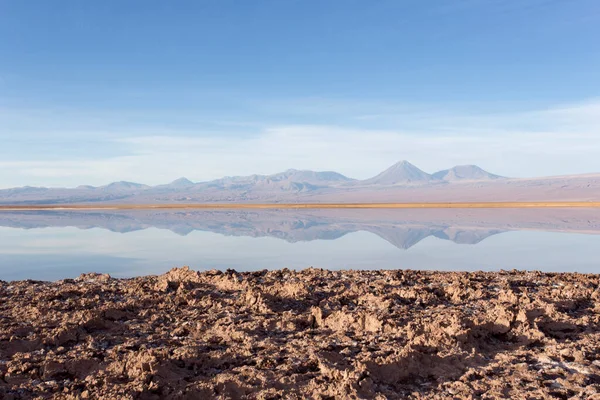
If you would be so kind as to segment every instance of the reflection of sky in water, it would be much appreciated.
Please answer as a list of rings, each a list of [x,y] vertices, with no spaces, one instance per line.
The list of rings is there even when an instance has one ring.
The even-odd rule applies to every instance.
[[[285,267],[298,269],[310,266],[333,269],[347,268],[362,269],[399,269],[477,270],[522,269],[600,273],[598,257],[600,246],[600,235],[595,235],[555,232],[525,231],[502,232],[488,237],[476,244],[459,244],[433,236],[427,237],[408,249],[400,249],[374,233],[361,231],[347,234],[335,240],[316,240],[291,243],[272,237],[227,236],[210,232],[194,231],[185,236],[180,236],[170,231],[153,228],[127,233],[116,233],[97,228],[83,230],[73,227],[34,229],[28,230],[0,227],[0,280],[30,279],[51,280],[76,276],[83,272],[96,272],[109,273],[114,276],[130,276],[162,273],[173,267],[186,265],[199,270],[212,268],[246,270],[272,269]]]
[[[44,280],[56,280],[68,277],[75,277],[83,272],[98,271],[109,273],[116,276],[129,269],[136,260],[105,255],[97,254],[0,254],[0,280],[19,280],[23,279]]]

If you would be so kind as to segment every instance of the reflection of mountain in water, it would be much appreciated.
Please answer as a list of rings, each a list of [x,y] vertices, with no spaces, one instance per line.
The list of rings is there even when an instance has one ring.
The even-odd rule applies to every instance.
[[[496,229],[484,230],[479,229],[463,230],[457,230],[450,228],[443,231],[433,233],[434,236],[441,239],[450,240],[456,243],[463,244],[476,244],[480,242],[488,237],[505,231]]]
[[[408,249],[429,236],[462,244],[476,244],[490,236],[510,230],[528,229],[581,230],[597,233],[600,229],[600,221],[586,214],[586,210],[557,211],[549,216],[531,211],[521,213],[512,211],[488,213],[470,210],[445,210],[429,211],[421,210],[385,211],[371,210],[367,211],[281,210],[251,211],[244,210],[192,211],[183,210],[173,211],[145,210],[125,211],[34,211],[0,212],[0,226],[27,229],[50,227],[76,227],[81,229],[102,228],[115,232],[126,233],[151,228],[167,229],[179,235],[186,235],[194,231],[207,231],[230,236],[273,237],[292,242],[319,240],[335,240],[351,232],[366,231],[375,234],[399,248]]]
[[[389,228],[371,227],[368,231],[376,234],[399,248],[407,249],[415,245],[422,240],[430,236],[433,236],[440,239],[449,240],[459,244],[476,244],[488,237],[506,231],[495,229],[479,229],[475,228],[459,230],[448,227],[395,227]]]

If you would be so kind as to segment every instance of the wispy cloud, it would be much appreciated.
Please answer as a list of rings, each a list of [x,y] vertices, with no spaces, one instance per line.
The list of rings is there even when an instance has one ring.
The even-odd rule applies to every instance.
[[[270,174],[289,168],[335,170],[355,178],[365,178],[374,175],[398,160],[407,159],[429,172],[463,163],[476,164],[495,173],[510,176],[552,175],[600,171],[600,101],[593,100],[577,104],[524,112],[476,114],[466,114],[431,111],[428,119],[420,112],[415,112],[411,121],[400,124],[411,128],[370,128],[363,125],[351,127],[354,119],[349,116],[347,124],[273,124],[266,128],[248,128],[242,135],[223,132],[201,132],[170,130],[149,131],[145,136],[137,129],[134,134],[128,129],[104,136],[105,153],[92,158],[87,150],[63,160],[43,155],[15,160],[0,161],[0,187],[28,185],[73,186],[80,184],[102,184],[122,179],[151,184],[163,183],[182,176],[198,181],[212,179],[227,175],[241,175],[255,173]],[[394,125],[394,112],[386,112],[371,119],[386,119],[388,125]],[[342,113],[345,106],[355,109],[353,105],[338,105],[336,112]],[[401,117],[411,118],[408,112]]]

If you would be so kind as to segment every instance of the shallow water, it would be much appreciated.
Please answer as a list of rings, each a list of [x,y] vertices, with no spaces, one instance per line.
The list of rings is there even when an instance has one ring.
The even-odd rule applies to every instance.
[[[53,280],[76,276],[84,272],[100,272],[122,277],[162,273],[173,267],[187,265],[195,269],[224,269],[249,270],[316,267],[320,268],[474,270],[520,269],[565,272],[600,273],[600,213],[595,209],[561,210],[402,210],[220,211],[48,212],[0,212],[0,280],[17,280],[24,279]]]

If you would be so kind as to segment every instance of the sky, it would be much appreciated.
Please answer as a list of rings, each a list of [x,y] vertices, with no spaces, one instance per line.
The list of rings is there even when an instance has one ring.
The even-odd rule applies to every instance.
[[[157,1],[152,0],[48,1],[0,0],[0,188],[23,186],[55,186],[99,185],[121,180],[152,184],[166,183],[183,176],[197,182],[229,175],[268,174],[290,169],[334,170],[354,178],[370,178],[397,161],[407,160],[430,173],[459,164],[475,164],[499,175],[520,177],[600,172],[600,3],[596,0],[275,0],[235,1],[231,0]]]

